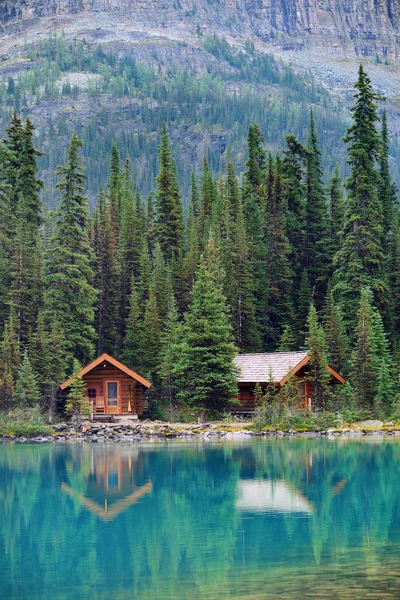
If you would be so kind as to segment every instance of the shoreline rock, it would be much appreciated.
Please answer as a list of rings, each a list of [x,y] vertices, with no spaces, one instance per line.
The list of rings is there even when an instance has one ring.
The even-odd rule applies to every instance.
[[[54,424],[54,435],[26,436],[0,436],[0,443],[51,443],[84,442],[94,443],[105,442],[136,442],[150,440],[184,440],[188,441],[198,439],[210,440],[212,441],[221,439],[232,440],[243,440],[255,437],[280,438],[311,438],[324,437],[329,439],[342,438],[358,438],[372,436],[400,436],[400,430],[393,426],[385,426],[382,422],[382,428],[369,426],[363,423],[361,428],[357,423],[353,428],[331,429],[323,431],[298,431],[294,430],[286,431],[273,430],[265,431],[253,431],[247,428],[248,424],[229,423],[184,424],[180,423],[151,422],[147,421],[130,423],[92,423],[88,421],[83,423],[78,429],[67,423]]]

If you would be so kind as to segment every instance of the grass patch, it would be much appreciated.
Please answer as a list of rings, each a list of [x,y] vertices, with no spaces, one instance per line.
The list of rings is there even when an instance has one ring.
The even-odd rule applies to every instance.
[[[43,416],[38,408],[28,408],[24,409],[15,409],[11,411],[0,413],[0,436],[30,437],[54,434],[54,429],[46,423],[45,417]]]

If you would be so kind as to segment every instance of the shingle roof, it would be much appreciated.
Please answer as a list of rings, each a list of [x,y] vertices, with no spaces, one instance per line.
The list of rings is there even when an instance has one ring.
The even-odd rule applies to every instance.
[[[235,362],[238,369],[238,383],[266,383],[271,380],[276,383],[281,381],[288,373],[307,357],[307,352],[275,352],[273,353],[242,354],[236,355]]]

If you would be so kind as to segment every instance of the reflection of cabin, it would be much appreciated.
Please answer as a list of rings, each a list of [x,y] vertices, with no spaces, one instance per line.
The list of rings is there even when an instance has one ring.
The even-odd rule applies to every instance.
[[[105,353],[79,371],[86,385],[86,394],[93,405],[93,414],[142,416],[144,407],[144,395],[151,383],[109,355]],[[67,390],[72,381],[72,377],[60,385],[61,390]]]
[[[238,381],[240,405],[234,412],[253,413],[255,406],[254,388],[258,382],[262,387],[272,382],[280,388],[294,375],[298,384],[300,393],[307,408],[311,409],[314,388],[311,383],[306,380],[307,364],[310,359],[306,352],[274,352],[276,353],[240,354],[235,358],[235,363],[238,370]],[[328,365],[328,370],[331,376],[330,384],[341,384],[345,382],[344,378]]]
[[[120,448],[106,447],[95,447],[91,446],[89,450],[90,454],[88,463],[91,468],[81,469],[81,479],[78,485],[64,480],[61,484],[61,490],[73,499],[80,505],[100,519],[107,522],[114,520],[120,514],[130,508],[152,491],[152,481],[143,481],[143,475],[138,464],[138,453],[129,448],[124,453]]]
[[[284,480],[254,480],[239,480],[238,485],[238,494],[236,502],[236,506],[240,511],[253,513],[262,512],[303,513],[313,513],[313,504],[298,490],[297,490]]]

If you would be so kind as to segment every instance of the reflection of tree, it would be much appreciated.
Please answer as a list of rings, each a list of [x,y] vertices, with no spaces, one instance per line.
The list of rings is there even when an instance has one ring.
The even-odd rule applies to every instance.
[[[298,581],[302,573],[301,585],[319,585],[322,574],[329,582],[334,569],[346,579],[357,569],[368,582],[383,576],[388,564],[393,570],[399,546],[400,532],[398,492],[400,444],[387,442],[380,444],[319,440],[262,440],[242,445],[173,444],[168,446],[109,446],[111,459],[121,457],[121,485],[108,495],[113,521],[102,520],[82,502],[83,498],[98,505],[102,496],[108,493],[100,476],[108,446],[68,445],[0,446],[0,562],[6,575],[0,582],[0,596],[10,599],[24,597],[62,600],[77,597],[87,600],[94,597],[147,598],[219,597],[241,589],[245,595],[273,581]],[[272,512],[263,514],[242,513],[236,509],[239,481],[264,481],[285,483],[285,487],[313,508],[306,514]],[[132,499],[136,502],[119,512],[118,506]],[[150,483],[153,487],[140,497],[134,497]],[[61,486],[67,487],[70,493],[63,493]]]

